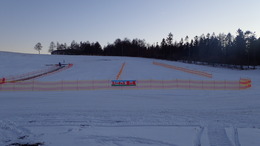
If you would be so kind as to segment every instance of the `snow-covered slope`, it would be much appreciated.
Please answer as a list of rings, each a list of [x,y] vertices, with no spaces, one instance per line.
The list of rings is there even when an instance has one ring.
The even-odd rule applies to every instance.
[[[111,80],[115,79],[123,63],[126,63],[120,79],[140,80],[151,79],[167,80],[174,79],[219,80],[238,80],[241,78],[250,78],[252,81],[252,87],[246,90],[231,91],[197,90],[183,90],[179,89],[171,90],[109,90],[87,91],[31,92],[0,92],[0,145],[8,145],[14,143],[35,143],[39,142],[48,145],[103,145],[107,146],[112,145],[124,145],[128,146],[137,145],[161,145],[184,146],[191,145],[196,146],[200,145],[205,146],[211,145],[232,146],[256,146],[260,145],[258,138],[260,134],[260,69],[254,70],[244,70],[244,71],[187,64],[183,63],[160,60],[139,58],[123,57],[95,56],[61,56],[20,54],[4,52],[0,52],[0,78],[5,77],[9,77],[47,68],[46,64],[56,64],[60,62],[70,63],[74,64],[72,68],[40,78],[35,79],[41,81],[80,80],[100,80],[102,79]],[[214,78],[208,78],[175,70],[153,65],[153,61],[205,72],[212,74]]]

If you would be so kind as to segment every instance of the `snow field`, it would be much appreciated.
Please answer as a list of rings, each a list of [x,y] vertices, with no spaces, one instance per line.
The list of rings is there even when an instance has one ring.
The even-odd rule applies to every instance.
[[[153,59],[121,57],[83,56],[60,56],[38,55],[6,53],[0,52],[0,68],[5,70],[0,72],[0,77],[11,75],[17,75],[41,69],[47,64],[51,64],[63,61],[74,64],[73,68],[38,79],[35,81],[87,80],[114,80],[120,70],[122,63],[126,63],[121,75],[119,79],[130,80],[169,80],[180,79],[203,80],[238,80],[241,78],[250,78],[252,81],[252,87],[246,90],[228,90],[224,91],[206,90],[187,90],[183,89],[157,90],[114,90],[80,91],[56,91],[44,92],[38,91],[32,92],[28,91],[18,92],[0,92],[0,145],[4,146],[14,143],[34,143],[41,142],[47,145],[86,145],[90,144],[94,146],[107,145],[116,146],[120,145],[129,146],[138,145],[180,146],[189,145],[196,146],[200,145],[205,146],[225,145],[232,146],[259,146],[260,118],[260,91],[260,69],[243,71],[187,64],[160,60],[159,62],[171,65],[178,66],[194,70],[203,71],[214,75],[212,79],[162,67],[153,65]]]

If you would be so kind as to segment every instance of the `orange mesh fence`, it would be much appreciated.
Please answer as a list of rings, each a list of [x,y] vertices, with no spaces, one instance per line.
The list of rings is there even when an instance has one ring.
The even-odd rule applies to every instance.
[[[237,90],[246,89],[251,87],[251,79],[241,79],[238,81],[215,81],[193,80],[181,80],[177,79],[175,80],[140,80],[136,81],[136,86],[112,86],[112,80],[92,80],[70,81],[51,81],[47,82],[33,81],[23,81],[19,82],[11,83],[0,84],[0,91],[61,91],[84,90],[111,90],[136,89],[186,89],[209,90]]]
[[[123,63],[120,70],[117,75],[116,78],[117,81],[120,77],[123,71],[125,64],[126,63]]]
[[[250,88],[252,85],[251,86],[252,82],[250,79],[241,78],[240,81],[240,85],[241,87],[245,87]]]
[[[193,70],[181,67],[179,67],[175,66],[162,63],[154,62],[152,63],[155,65],[162,66],[168,68],[177,70],[182,71],[184,72],[193,74],[206,77],[211,78],[212,78],[212,74],[210,74],[205,72]]]

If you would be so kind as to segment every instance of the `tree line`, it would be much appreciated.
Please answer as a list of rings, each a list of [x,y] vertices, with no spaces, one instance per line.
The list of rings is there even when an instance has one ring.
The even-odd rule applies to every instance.
[[[194,38],[190,38],[187,36],[179,41],[173,41],[173,34],[169,33],[167,37],[163,38],[161,42],[151,45],[145,42],[145,40],[139,39],[135,39],[131,40],[127,38],[121,39],[117,39],[111,44],[106,45],[102,48],[99,42],[94,42],[90,43],[89,41],[79,43],[72,41],[70,45],[51,42],[49,49],[50,54],[75,55],[91,55],[114,56],[122,56],[141,57],[163,59],[169,60],[180,61],[191,63],[197,63],[214,65],[219,65],[229,67],[235,67],[240,69],[251,68],[255,68],[256,65],[260,65],[260,38],[256,38],[255,32],[247,31],[243,31],[239,28],[235,37],[230,33],[227,34],[221,33],[217,35],[214,33],[211,34],[209,33],[205,35],[195,36]]]

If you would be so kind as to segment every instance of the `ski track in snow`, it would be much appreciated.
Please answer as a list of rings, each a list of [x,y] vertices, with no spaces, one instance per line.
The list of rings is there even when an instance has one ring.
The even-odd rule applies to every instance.
[[[211,146],[232,146],[232,144],[228,138],[228,137],[226,133],[225,128],[214,124],[210,124],[212,125],[209,125],[208,130],[208,135],[210,143]]]
[[[116,137],[100,136],[90,135],[92,136],[88,136],[84,138],[87,140],[92,140],[100,144],[105,145],[109,145],[111,143],[117,146],[121,146],[122,140],[125,144],[129,143],[130,144],[141,145],[145,145],[150,146],[148,145],[161,146],[177,146],[177,145],[164,142],[160,141],[153,140],[151,139],[147,139],[132,137]]]
[[[25,128],[22,130],[16,127],[25,127],[29,128],[38,127],[75,127],[67,130],[67,133],[73,132],[76,128],[79,131],[86,128],[109,127],[115,128],[124,127],[198,127],[197,135],[194,139],[194,146],[201,146],[201,136],[203,132],[207,132],[203,129],[207,128],[208,129],[207,133],[211,146],[232,146],[232,144],[228,138],[225,131],[225,127],[235,124],[239,127],[246,127],[241,121],[241,126],[235,117],[233,122],[230,118],[227,122],[225,115],[222,120],[219,114],[209,113],[203,115],[205,116],[200,116],[193,113],[189,113],[183,112],[183,115],[179,115],[179,111],[177,112],[163,111],[131,112],[121,111],[86,111],[85,115],[81,113],[65,114],[67,113],[59,114],[39,114],[21,115],[21,117],[16,117],[12,120],[14,124],[10,124],[10,121],[4,124],[7,125],[11,125],[11,129],[17,129],[12,131],[14,131],[17,138],[25,136],[29,138],[30,137],[36,137],[33,135]],[[127,145],[129,144],[142,145],[159,145],[166,146],[170,145],[175,146],[175,144],[153,140],[137,138],[135,137],[114,137],[95,135],[87,135],[84,139],[103,145],[120,145],[120,141],[121,142]],[[252,125],[260,127],[260,123],[252,123]],[[248,124],[246,126],[247,128],[249,125],[250,121],[243,121]],[[233,139],[238,143],[239,139]],[[15,124],[19,122],[19,126]],[[4,140],[8,142],[8,138]],[[213,119],[216,117],[218,119]],[[239,146],[238,144],[234,146]]]

